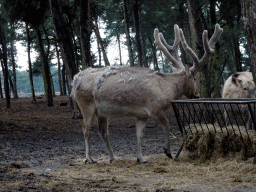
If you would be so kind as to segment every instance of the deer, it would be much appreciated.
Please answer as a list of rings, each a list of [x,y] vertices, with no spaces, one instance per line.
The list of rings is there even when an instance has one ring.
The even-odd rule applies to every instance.
[[[231,75],[225,82],[223,87],[222,98],[227,99],[251,98],[255,98],[255,84],[253,80],[253,76],[251,72],[245,71],[243,72],[237,72]],[[240,111],[243,114],[234,114],[237,115],[241,115],[245,117],[245,126],[247,129],[251,129],[250,116],[249,112],[246,106],[242,105],[242,109],[245,109],[241,111]],[[224,116],[226,125],[228,125],[228,122],[233,118],[229,116],[233,114],[230,112],[229,114],[227,110],[224,111]],[[236,113],[240,112],[236,110]]]
[[[142,154],[142,142],[144,130],[148,119],[152,118],[164,129],[165,137],[165,141],[164,152],[168,158],[172,158],[170,146],[170,140],[169,136],[170,128],[170,124],[165,115],[165,111],[171,107],[171,101],[179,98],[184,95],[188,98],[198,98],[199,94],[197,90],[195,75],[206,63],[214,52],[215,45],[219,38],[223,30],[218,23],[216,24],[214,33],[208,41],[208,31],[206,30],[202,34],[204,49],[204,55],[200,60],[188,45],[186,41],[182,30],[176,23],[174,26],[175,38],[172,47],[166,42],[162,33],[156,28],[154,31],[154,38],[157,49],[162,51],[168,60],[172,63],[174,73],[161,73],[148,68],[123,66],[111,66],[100,68],[88,68],[75,75],[73,79],[71,95],[73,100],[77,102],[83,117],[83,128],[86,150],[86,156],[85,163],[88,162],[90,164],[95,163],[91,156],[90,143],[90,130],[93,119],[96,118],[98,123],[98,131],[106,147],[110,161],[110,163],[115,160],[109,139],[108,122],[108,118],[121,118],[127,116],[131,116],[135,118],[136,122],[135,126],[137,139],[137,162],[142,163],[147,163]],[[179,55],[179,50],[180,42],[186,52],[193,59],[193,66],[189,67],[183,64]]]

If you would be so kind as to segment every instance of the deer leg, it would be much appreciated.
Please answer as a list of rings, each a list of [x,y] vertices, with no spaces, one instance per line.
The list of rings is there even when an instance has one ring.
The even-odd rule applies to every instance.
[[[250,113],[247,109],[244,114],[245,118],[246,126],[245,124],[246,128],[246,129],[251,130],[252,130],[252,122],[250,117]]]
[[[169,139],[170,126],[168,121],[164,114],[158,114],[158,115],[155,120],[163,127],[165,134],[165,144],[164,153],[170,158],[172,158],[170,147],[170,137]]]
[[[99,133],[103,140],[107,149],[109,156],[110,160],[110,164],[113,160],[115,160],[111,146],[109,141],[108,130],[108,125],[107,118],[103,117],[98,117],[98,123]]]
[[[90,140],[90,134],[91,124],[93,119],[93,115],[91,115],[87,116],[83,115],[83,122],[84,120],[83,131],[85,140],[86,152],[86,158],[85,163],[87,163],[87,161],[90,165],[91,164],[95,163],[95,161],[93,161],[91,157],[91,153],[89,144]]]
[[[147,161],[143,158],[142,153],[142,140],[144,132],[144,128],[145,128],[147,122],[147,118],[137,118],[136,124],[136,128],[137,144],[137,162],[143,163],[147,163]]]

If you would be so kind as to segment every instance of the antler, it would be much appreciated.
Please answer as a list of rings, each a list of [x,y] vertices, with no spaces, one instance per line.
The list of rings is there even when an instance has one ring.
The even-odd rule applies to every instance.
[[[178,54],[179,45],[181,40],[179,30],[180,30],[178,25],[174,25],[175,37],[174,43],[173,46],[168,45],[164,38],[163,34],[161,33],[158,32],[160,31],[156,28],[154,31],[154,34],[155,42],[157,45],[157,49],[161,50],[168,59],[172,62],[174,70],[175,71],[179,69],[183,69],[184,67],[184,66]]]
[[[210,55],[215,52],[214,51],[215,45],[219,39],[220,36],[223,30],[218,23],[217,25],[216,23],[214,33],[209,41],[208,40],[208,31],[206,30],[205,29],[202,35],[204,50],[205,52],[203,56],[199,61],[199,59],[192,49],[189,47],[185,39],[182,29],[180,29],[181,44],[186,52],[191,58],[193,61],[193,65],[190,69],[191,73],[194,75],[202,68],[209,59]]]

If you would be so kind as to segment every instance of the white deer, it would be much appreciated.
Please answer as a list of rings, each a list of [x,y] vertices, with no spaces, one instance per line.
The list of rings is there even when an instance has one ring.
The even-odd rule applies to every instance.
[[[153,118],[156,122],[162,126],[165,132],[165,152],[168,157],[172,158],[170,147],[170,141],[169,137],[170,127],[169,123],[164,113],[171,105],[170,101],[177,99],[184,95],[189,98],[199,98],[196,86],[195,75],[198,71],[207,61],[214,52],[215,45],[221,34],[222,30],[218,24],[216,24],[214,34],[208,42],[208,31],[203,31],[203,41],[205,53],[201,60],[200,60],[187,44],[182,31],[177,25],[174,26],[175,34],[175,38],[173,47],[167,44],[162,34],[156,28],[154,32],[155,42],[157,46],[173,64],[174,73],[169,74],[156,72],[150,69],[135,67],[115,67],[111,66],[104,68],[88,68],[75,75],[72,85],[72,97],[78,104],[83,116],[83,131],[85,139],[86,151],[86,158],[85,162],[94,163],[91,157],[90,147],[89,143],[90,139],[90,128],[94,117],[97,117],[99,132],[106,146],[109,156],[111,162],[115,159],[113,153],[109,140],[108,131],[108,118],[122,117],[127,116],[132,116],[136,118],[137,152],[137,162],[144,163],[148,162],[142,157],[142,143],[143,131],[149,117]],[[178,52],[180,41],[187,54],[193,59],[193,66],[190,68],[183,65],[179,56]]]
[[[253,76],[251,72],[237,72],[233,74],[226,80],[226,81],[223,88],[222,98],[230,99],[245,98],[255,98],[255,84],[253,80]],[[235,115],[243,115],[245,118],[246,127],[247,129],[251,129],[250,116],[248,109],[246,106],[241,106],[246,110],[240,111],[244,113],[242,114],[237,114],[238,112],[237,110]],[[231,111],[225,111],[224,116],[226,125],[228,125],[228,123],[233,117]]]

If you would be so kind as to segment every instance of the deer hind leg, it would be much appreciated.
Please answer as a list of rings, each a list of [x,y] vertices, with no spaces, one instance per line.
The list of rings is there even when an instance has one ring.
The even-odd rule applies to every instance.
[[[147,121],[148,118],[137,118],[136,124],[136,128],[137,144],[137,162],[143,163],[147,163],[147,161],[143,158],[142,153],[142,140],[144,132],[144,129],[146,125]]]
[[[250,110],[246,110],[244,114],[245,118],[245,120],[246,126],[245,124],[246,128],[246,129],[251,130],[252,130],[252,123],[251,116],[249,115],[251,115],[249,111]]]
[[[111,146],[109,141],[108,126],[107,118],[103,117],[98,117],[98,123],[99,133],[103,140],[107,149],[109,156],[110,160],[110,164],[113,160],[115,160]]]
[[[89,146],[90,140],[90,132],[91,126],[93,119],[94,115],[94,111],[90,111],[92,110],[88,108],[89,109],[87,109],[83,111],[82,110],[83,116],[83,131],[85,140],[86,152],[86,158],[85,163],[87,163],[92,164],[96,162],[92,160],[91,156],[90,145]],[[87,112],[84,112],[85,111]]]
[[[170,139],[169,137],[170,127],[169,123],[167,119],[163,113],[161,115],[161,113],[156,117],[155,118],[155,119],[157,122],[158,123],[163,127],[165,135],[165,144],[164,153],[170,158],[172,158],[170,147]]]

